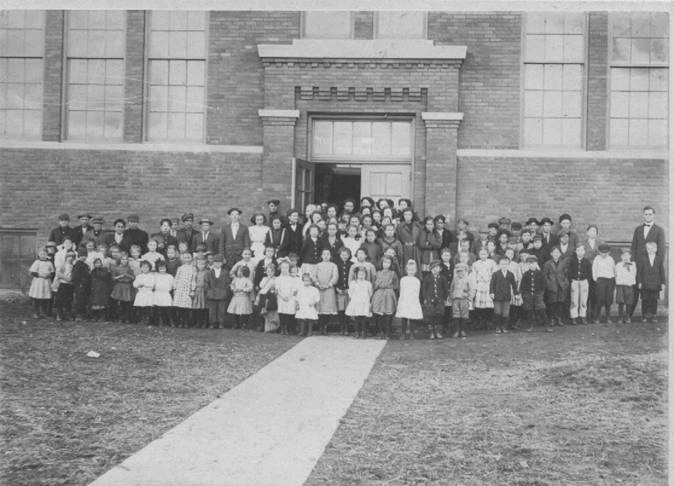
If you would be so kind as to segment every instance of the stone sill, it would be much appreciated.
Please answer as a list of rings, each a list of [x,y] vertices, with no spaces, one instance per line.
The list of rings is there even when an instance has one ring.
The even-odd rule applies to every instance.
[[[457,154],[458,158],[465,157],[494,158],[541,158],[564,159],[636,159],[659,160],[668,160],[670,154],[665,150],[620,150],[598,151],[559,149],[542,149],[458,149]]]
[[[436,46],[433,41],[416,39],[408,40],[385,40],[381,39],[369,40],[337,39],[295,39],[292,44],[258,44],[258,53],[260,58],[289,59],[316,59],[320,60],[331,59],[396,60],[430,60],[441,61],[465,59],[467,46]]]
[[[25,149],[66,150],[97,150],[118,151],[173,152],[204,153],[240,153],[263,154],[263,146],[251,145],[220,145],[200,143],[116,143],[94,142],[90,143],[72,142],[58,142],[19,140],[0,140],[0,149],[8,149],[12,148]]]

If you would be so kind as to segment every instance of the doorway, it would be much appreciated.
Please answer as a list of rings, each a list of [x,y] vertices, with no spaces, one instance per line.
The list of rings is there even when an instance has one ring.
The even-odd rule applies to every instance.
[[[341,205],[343,201],[350,198],[357,202],[360,199],[361,191],[361,171],[359,167],[347,166],[342,166],[342,164],[328,164],[320,163],[316,164],[315,197],[316,202],[324,202],[333,203]]]

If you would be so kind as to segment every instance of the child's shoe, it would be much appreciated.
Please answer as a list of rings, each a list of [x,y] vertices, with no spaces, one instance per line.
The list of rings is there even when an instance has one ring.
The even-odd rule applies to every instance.
[[[453,333],[452,338],[458,338],[460,337],[460,333],[461,332],[457,331]]]
[[[465,331],[462,330],[460,333],[461,338],[464,339],[466,338],[466,334]]]

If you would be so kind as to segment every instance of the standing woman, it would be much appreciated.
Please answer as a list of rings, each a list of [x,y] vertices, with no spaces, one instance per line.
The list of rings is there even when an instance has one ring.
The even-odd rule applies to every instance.
[[[319,228],[315,225],[311,225],[308,231],[308,235],[303,243],[300,257],[302,262],[301,269],[301,274],[310,273],[314,278],[315,274],[315,268],[321,259],[321,245],[319,239]]]
[[[178,242],[177,238],[171,235],[172,223],[169,218],[163,218],[160,222],[160,231],[151,235],[150,239],[151,239],[157,242],[157,252],[161,253],[165,258],[166,254],[166,250],[169,245],[174,245],[177,247]]]
[[[284,227],[280,216],[273,215],[270,222],[271,226],[270,230],[266,234],[264,243],[265,247],[270,247],[274,249],[274,257],[278,259],[288,256],[290,243],[288,229]]]
[[[435,230],[435,224],[433,216],[428,216],[424,218],[424,227],[420,232],[417,239],[417,245],[419,252],[419,261],[423,275],[427,275],[430,271],[430,263],[441,258],[439,253],[442,245],[442,238]]]
[[[330,222],[327,226],[326,234],[322,236],[321,243],[321,249],[328,249],[331,254],[331,261],[337,263],[339,259],[339,251],[344,245],[343,241],[338,234],[338,227],[336,222]]]
[[[401,260],[406,262],[413,259],[418,266],[419,259],[417,241],[421,232],[421,228],[419,226],[414,220],[414,211],[409,207],[405,207],[402,211],[402,219],[396,230],[397,239],[401,242],[403,248]]]
[[[266,225],[266,216],[259,212],[253,215],[251,219],[252,226],[248,227],[250,242],[250,247],[253,253],[253,257],[252,260],[256,263],[264,258],[265,240],[270,230],[269,226]]]

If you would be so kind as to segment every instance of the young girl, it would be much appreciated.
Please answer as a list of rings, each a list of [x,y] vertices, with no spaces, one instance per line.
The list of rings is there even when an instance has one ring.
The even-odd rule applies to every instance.
[[[336,263],[338,262],[339,258],[339,251],[344,245],[341,239],[338,234],[338,227],[336,222],[330,222],[327,226],[327,232],[322,239],[321,244],[321,249],[328,249],[331,253],[331,260]]]
[[[423,319],[423,315],[420,300],[420,294],[421,282],[417,276],[418,268],[415,260],[409,259],[406,265],[406,275],[400,281],[400,296],[397,307],[396,316],[402,319],[402,330],[400,339],[415,338],[414,329],[414,321]]]
[[[355,280],[351,280],[349,284],[349,303],[345,312],[346,315],[354,318],[356,322],[356,338],[367,338],[367,319],[372,316],[370,302],[373,292],[372,284],[367,278],[367,271],[361,267],[357,267]]]
[[[171,292],[173,288],[173,276],[167,272],[167,263],[160,259],[157,263],[157,273],[154,275],[155,281],[153,296],[154,314],[153,320],[157,325],[171,326],[171,313],[172,301]]]
[[[320,300],[319,291],[313,285],[313,279],[311,273],[304,273],[302,276],[302,285],[297,291],[296,299],[297,303],[297,310],[295,314],[295,318],[300,324],[300,335],[305,336],[311,336],[313,332],[313,325],[318,319],[318,315],[316,307]]]
[[[276,261],[274,255],[274,251],[273,247],[266,247],[264,250],[264,257],[260,259],[256,265],[254,279],[254,287],[257,292],[260,287],[260,282],[265,276],[267,267],[271,264],[276,265]]]
[[[167,271],[170,275],[175,276],[177,272],[177,270],[181,264],[181,262],[178,256],[176,248],[174,245],[169,245],[166,250],[167,257],[166,260],[166,267]]]
[[[510,305],[509,314],[509,329],[518,329],[518,323],[521,317],[522,296],[518,293],[513,293]],[[505,256],[509,259],[508,270],[514,275],[516,283],[516,287],[519,288],[520,282],[522,277],[521,266],[515,259],[515,251],[511,248],[505,249]]]
[[[380,238],[378,242],[381,248],[383,254],[391,247],[395,252],[398,268],[402,267],[401,255],[402,257],[402,245],[399,240],[395,237],[395,226],[392,224],[386,224],[384,227],[384,234],[382,238]]]
[[[310,225],[307,238],[303,242],[301,253],[302,265],[300,270],[302,274],[307,273],[315,274],[315,268],[321,259],[320,256],[321,252],[319,238],[319,228],[315,225]]]
[[[376,273],[376,269],[373,263],[367,261],[367,255],[364,249],[360,248],[356,252],[356,260],[351,268],[349,276],[349,281],[355,280],[357,276],[356,275],[356,270],[360,268],[365,268],[367,280],[371,283],[374,283]]]
[[[382,255],[383,255],[381,247],[376,241],[376,231],[370,228],[365,231],[365,240],[360,247],[366,252],[367,258],[373,265],[377,265]]]
[[[163,255],[157,251],[158,246],[156,240],[150,239],[147,244],[148,252],[141,256],[141,260],[147,261],[151,263],[151,271],[156,271],[156,264],[159,260],[163,261],[165,260]]]
[[[318,304],[318,308],[320,332],[323,336],[327,334],[327,329],[330,316],[337,314],[337,307],[335,287],[339,278],[339,273],[337,265],[331,261],[332,254],[329,248],[324,248],[321,255],[322,261],[316,265],[315,282],[320,294],[320,299]]]
[[[372,299],[372,312],[375,314],[379,336],[381,338],[390,339],[392,319],[397,307],[397,302],[396,293],[399,287],[399,282],[397,274],[391,269],[393,261],[390,256],[384,256],[381,261],[382,269],[376,273],[374,288],[374,293]]]
[[[358,227],[354,225],[350,225],[347,229],[347,236],[342,239],[344,246],[349,249],[352,255],[352,262],[355,263],[356,261],[356,253],[362,244],[358,238]]]
[[[230,278],[234,279],[236,276],[240,268],[244,267],[248,268],[248,272],[246,272],[251,283],[254,287],[254,274],[256,267],[256,263],[252,259],[252,251],[248,248],[244,248],[241,254],[242,259],[235,263],[230,272]]]
[[[248,319],[253,311],[252,301],[253,285],[250,276],[250,268],[245,265],[239,265],[234,279],[231,284],[231,288],[233,295],[228,308],[228,313],[233,314],[235,318],[235,322],[234,329],[247,329]],[[250,253],[248,249],[249,257],[250,259]]]
[[[192,321],[192,298],[195,285],[195,281],[196,270],[192,263],[192,255],[188,252],[181,254],[182,265],[178,268],[173,284],[174,295],[173,296],[173,306],[175,309],[178,325],[176,326],[184,328],[191,325]]]
[[[455,274],[449,289],[449,297],[452,301],[452,314],[455,322],[454,331],[453,338],[465,338],[466,334],[463,327],[467,320],[468,320],[473,291],[471,281],[468,272],[469,267],[466,263],[460,262],[455,265]]]
[[[494,306],[493,301],[490,296],[489,288],[492,274],[497,270],[497,265],[494,260],[488,258],[488,251],[486,247],[479,250],[479,260],[473,263],[472,268],[472,277],[474,280],[475,295],[474,302],[474,306],[479,328],[488,330],[492,312]]]
[[[429,335],[430,339],[441,339],[443,335],[439,333],[440,322],[444,315],[444,305],[448,295],[448,283],[444,276],[440,274],[441,265],[441,261],[435,260],[429,264],[429,272],[424,278],[422,284],[423,312],[429,326]]]
[[[194,279],[194,291],[192,297],[192,301],[193,317],[197,328],[206,328],[208,325],[208,310],[206,305],[205,292],[205,283],[208,270],[206,267],[206,259],[196,259],[196,271]]]
[[[418,250],[417,243],[421,230],[421,229],[414,219],[414,213],[412,209],[408,207],[403,209],[401,214],[403,219],[396,229],[396,233],[397,239],[401,242],[403,249],[401,257],[402,261],[408,261],[411,259],[417,262],[418,260]]]
[[[276,279],[275,283],[277,295],[277,302],[281,331],[281,335],[295,334],[294,318],[297,304],[295,299],[299,286],[299,278],[290,275],[290,261],[286,258],[279,259],[280,274]]]
[[[349,320],[345,314],[349,299],[348,295],[349,279],[350,271],[353,264],[350,250],[346,247],[341,247],[339,254],[339,260],[337,264],[338,272],[338,280],[336,286],[336,299],[337,309],[341,326],[340,334],[345,336],[348,335],[348,324]]]
[[[287,256],[289,243],[290,244],[288,231],[283,225],[280,216],[275,215],[271,219],[271,228],[269,232],[267,232],[264,243],[265,247],[272,247],[274,250],[274,258],[281,258]]]
[[[264,323],[263,332],[275,332],[279,327],[280,321],[278,310],[276,287],[276,267],[274,263],[269,263],[265,270],[265,275],[260,282],[260,287],[256,302],[261,314],[264,318]]]
[[[440,273],[446,280],[449,288],[453,279],[454,273],[454,264],[452,261],[451,249],[447,248],[441,249],[441,260]],[[444,304],[444,312],[442,322],[442,334],[447,336],[447,334],[452,317],[452,300],[450,295],[448,294]]]
[[[111,290],[112,282],[110,271],[103,265],[103,261],[99,258],[94,260],[94,268],[91,273],[91,289],[90,304],[93,319],[97,321],[103,317],[104,312],[108,307]]]
[[[140,269],[141,249],[139,245],[130,245],[130,252],[129,265],[133,272],[135,277],[141,273]]]
[[[438,259],[440,250],[442,245],[442,239],[435,230],[434,218],[430,216],[424,217],[424,227],[420,232],[417,239],[417,246],[419,250],[419,258],[422,274],[427,275],[430,271],[430,263]]]
[[[56,321],[68,320],[71,312],[73,296],[72,273],[74,258],[74,254],[69,251],[62,266],[56,269],[54,280],[57,287],[54,303],[56,310]]]
[[[154,275],[150,272],[152,265],[150,261],[143,259],[140,263],[141,274],[136,277],[133,283],[133,287],[137,289],[137,293],[134,300],[134,306],[142,324],[151,325],[151,314],[153,307],[153,293],[155,280]]]
[[[41,248],[38,253],[38,259],[34,261],[29,270],[29,272],[33,277],[29,291],[29,297],[33,300],[34,312],[33,318],[41,318],[42,314],[47,315],[49,308],[49,303],[52,297],[51,280],[54,275],[55,271],[53,263],[47,258],[47,252],[45,248]]]
[[[230,286],[231,282],[227,271],[223,266],[223,259],[221,255],[216,255],[214,261],[213,267],[207,275],[205,286],[206,298],[207,306],[209,310],[209,318],[210,328],[224,328],[224,322],[226,310],[226,304],[231,292]]]
[[[129,264],[129,259],[127,253],[122,251],[119,264],[114,266],[111,273],[113,285],[111,297],[116,308],[115,314],[120,318],[122,323],[127,323],[130,319],[130,310],[133,299],[132,284],[135,278],[132,270]]]
[[[90,273],[94,268],[94,261],[97,259],[103,259],[104,255],[96,250],[96,246],[94,240],[86,240],[85,247],[87,256],[86,258],[86,262],[89,267]]]

